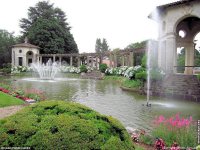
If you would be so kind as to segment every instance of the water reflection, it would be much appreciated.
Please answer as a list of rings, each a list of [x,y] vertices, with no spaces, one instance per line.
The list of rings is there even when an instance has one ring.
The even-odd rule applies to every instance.
[[[114,117],[118,119],[126,126],[130,126],[134,128],[143,128],[147,130],[151,129],[151,124],[154,117],[158,115],[173,115],[179,112],[186,117],[191,116],[196,119],[200,119],[200,110],[199,108],[200,104],[198,103],[188,101],[179,101],[171,99],[152,98],[151,100],[152,107],[143,106],[143,104],[146,104],[146,97],[134,93],[121,90],[117,83],[109,81],[105,81],[78,79],[68,79],[70,78],[59,79],[52,82],[38,82],[34,80],[27,80],[27,78],[19,78],[13,77],[9,79],[4,79],[7,83],[11,84],[16,87],[24,89],[29,89],[34,88],[45,92],[48,98],[48,99],[71,100],[81,103],[88,106],[93,109],[103,114],[109,115]]]

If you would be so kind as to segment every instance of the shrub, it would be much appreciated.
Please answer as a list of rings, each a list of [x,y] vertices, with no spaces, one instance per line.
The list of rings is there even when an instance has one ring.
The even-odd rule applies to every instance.
[[[135,78],[136,79],[142,80],[143,82],[146,81],[147,77],[147,72],[145,71],[140,72],[136,73]]]
[[[200,74],[199,75],[198,73],[197,78],[200,82]]]
[[[142,61],[141,66],[145,68],[146,68],[147,62],[147,55],[146,54],[142,57]]]
[[[141,87],[142,83],[140,80],[131,80],[127,79],[123,81],[122,84],[123,87],[132,88],[137,88]]]
[[[102,73],[106,73],[105,72],[108,67],[107,64],[103,64],[105,63],[99,65],[99,69]]]
[[[22,147],[29,147],[32,149],[68,149],[73,150],[82,149],[86,150],[95,149],[119,149],[128,150],[135,149],[129,135],[125,129],[120,122],[115,119],[111,117],[107,117],[96,112],[82,105],[75,103],[71,102],[57,101],[45,101],[27,107],[22,110],[16,114],[0,121],[0,146],[5,147],[15,147],[20,145]]]
[[[87,68],[86,65],[81,65],[80,68],[80,72],[85,72],[86,73],[87,72]]]

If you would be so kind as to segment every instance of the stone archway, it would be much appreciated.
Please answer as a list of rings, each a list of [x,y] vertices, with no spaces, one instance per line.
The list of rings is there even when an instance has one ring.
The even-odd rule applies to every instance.
[[[195,43],[194,39],[196,35],[200,30],[200,18],[194,16],[190,16],[186,18],[185,18],[179,22],[176,28],[176,43],[177,47],[184,47],[185,49],[185,69],[184,73],[187,74],[193,74],[194,60],[195,47]]]
[[[157,7],[155,11],[149,15],[149,19],[150,18],[158,22],[159,31],[158,44],[158,64],[160,68],[161,68],[168,74],[176,73],[177,65],[177,47],[184,46],[186,49],[186,56],[185,66],[189,66],[185,68],[185,74],[192,74],[192,66],[194,66],[194,37],[200,30],[199,23],[200,25],[200,1],[198,0],[185,0],[183,1],[178,1],[176,2],[163,5]],[[181,29],[186,33],[186,35],[183,39],[179,36],[179,32]]]

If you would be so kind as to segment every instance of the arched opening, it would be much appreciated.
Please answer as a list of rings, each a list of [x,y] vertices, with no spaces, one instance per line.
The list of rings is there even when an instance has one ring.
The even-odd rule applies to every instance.
[[[200,74],[200,32],[198,32],[194,38],[194,44],[195,42],[194,49],[195,47],[194,60],[194,65],[195,67],[193,69],[193,74]]]
[[[27,62],[26,62],[29,67],[33,62],[33,59],[34,55],[32,51],[28,51],[26,54],[26,56]]]
[[[200,40],[198,40],[200,36],[200,34],[196,34],[200,31],[200,20],[199,18],[194,16],[189,16],[191,17],[188,17],[179,22],[176,28],[176,37],[177,55],[177,73],[182,73],[190,75],[190,74],[194,74],[194,70],[198,63],[197,64],[199,54],[197,50],[196,52],[196,46],[197,46],[196,42],[198,41],[198,45]]]

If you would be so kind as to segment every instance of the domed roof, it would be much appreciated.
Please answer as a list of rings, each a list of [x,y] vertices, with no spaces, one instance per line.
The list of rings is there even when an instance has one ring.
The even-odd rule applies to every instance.
[[[21,43],[19,44],[14,45],[11,47],[24,47],[31,48],[35,48],[39,49],[40,47],[27,43]]]

